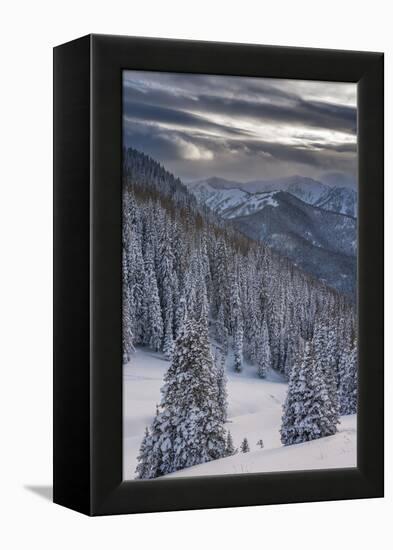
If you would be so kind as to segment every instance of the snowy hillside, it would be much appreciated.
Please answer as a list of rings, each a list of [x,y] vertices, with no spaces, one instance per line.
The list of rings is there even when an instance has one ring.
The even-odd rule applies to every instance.
[[[265,193],[248,194],[247,199],[243,203],[225,211],[223,217],[227,219],[232,219],[237,218],[243,216],[247,216],[254,213],[263,210],[266,206],[277,207],[278,203],[275,197],[276,193],[272,192],[263,192]]]
[[[251,182],[243,184],[217,178],[196,182],[189,187],[199,204],[203,204],[224,220],[231,220],[241,232],[252,239],[263,241],[276,251],[290,259],[294,264],[330,286],[353,297],[356,285],[356,271],[357,229],[356,218],[349,214],[356,214],[357,194],[352,188],[331,188],[314,180],[295,176],[290,178],[268,182]],[[271,188],[275,186],[286,190],[255,192],[249,192],[249,189]],[[236,184],[243,187],[229,187]]]
[[[281,423],[282,407],[287,391],[287,385],[281,376],[272,370],[264,381],[258,378],[256,367],[245,364],[243,373],[234,373],[229,360],[227,365],[229,413],[228,421],[225,426],[231,432],[235,446],[239,447],[243,438],[247,436],[251,453],[241,453],[180,471],[170,475],[179,477],[186,476],[280,471],[302,469],[349,467],[356,467],[356,415],[341,417],[341,423],[336,435],[305,443],[285,447],[281,446],[279,430]],[[160,389],[163,383],[163,377],[170,363],[159,353],[152,352],[145,348],[138,348],[130,361],[124,368],[124,448],[123,475],[124,479],[134,479],[139,448],[143,438],[145,427],[151,424],[156,406],[160,401]],[[261,451],[256,442],[263,439],[264,447]]]
[[[328,210],[352,216],[357,218],[357,192],[352,188],[339,187],[329,188],[324,195],[319,198],[315,205],[326,210]]]
[[[233,206],[244,206],[242,213],[235,215],[245,215],[257,210],[258,204],[252,199],[260,194],[284,191],[310,205],[314,205],[326,210],[357,217],[357,191],[354,185],[348,185],[328,184],[311,178],[295,175],[290,177],[267,180],[258,180],[247,182],[240,182],[214,177],[189,183],[188,187],[200,203],[205,204],[218,214],[228,217]],[[252,210],[246,211],[247,203],[251,206]],[[339,181],[335,178],[334,182]]]
[[[207,183],[201,183],[194,187],[193,188],[193,192],[199,203],[205,205],[215,213],[225,218],[228,217],[226,212],[230,212],[233,208],[242,207],[247,202],[250,197],[248,193],[237,188],[226,189],[216,189]]]
[[[314,204],[329,190],[328,186],[314,179],[297,175],[284,178],[278,178],[270,180],[260,180],[244,183],[244,189],[250,192],[285,191],[305,202],[309,204]]]
[[[276,206],[277,204],[274,198],[275,192],[250,193],[237,188],[229,188],[217,189],[205,182],[201,182],[193,186],[192,191],[199,203],[204,205],[224,219],[230,219],[251,214],[260,210],[267,206]]]
[[[287,447],[267,448],[255,450],[245,454],[241,453],[215,461],[195,466],[169,475],[173,477],[191,477],[195,476],[271,472],[340,468],[351,468],[356,467],[356,415],[350,415],[341,418],[341,424],[336,435]]]
[[[249,195],[253,195],[261,193],[270,193],[280,191],[285,191],[300,199],[308,204],[314,204],[329,191],[330,187],[325,184],[311,178],[295,175],[284,178],[279,178],[268,180],[258,180],[246,182],[238,182],[221,178],[214,177],[189,183],[188,185],[193,194],[200,200],[207,199],[209,195],[224,190],[228,191],[226,196],[230,196],[232,191],[235,195],[239,190],[244,192]]]

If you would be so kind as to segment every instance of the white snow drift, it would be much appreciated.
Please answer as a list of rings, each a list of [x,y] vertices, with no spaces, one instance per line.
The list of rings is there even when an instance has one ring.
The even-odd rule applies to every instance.
[[[300,470],[356,467],[356,415],[341,417],[337,435],[305,443],[285,447],[281,445],[279,430],[281,425],[282,407],[287,391],[287,383],[277,374],[271,371],[265,380],[258,379],[256,367],[245,364],[242,374],[233,372],[231,357],[227,365],[228,387],[229,419],[225,427],[232,432],[235,447],[239,448],[243,438],[247,437],[250,447],[250,453],[242,453],[189,468],[170,474],[177,477]],[[163,383],[163,376],[170,363],[159,353],[155,353],[143,348],[137,348],[130,362],[124,368],[123,402],[124,412],[124,424],[123,475],[124,479],[134,479],[138,453],[146,425],[150,426],[154,416],[156,406],[160,401],[160,389]],[[264,449],[260,448],[256,442],[263,439]]]

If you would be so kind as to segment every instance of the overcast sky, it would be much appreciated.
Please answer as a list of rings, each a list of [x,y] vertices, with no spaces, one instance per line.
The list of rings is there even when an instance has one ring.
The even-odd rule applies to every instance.
[[[356,84],[238,77],[131,71],[125,71],[123,75],[124,143],[148,154],[185,181],[217,176],[240,181],[281,177],[297,174],[318,178],[329,172],[340,172],[349,178],[356,178]]]

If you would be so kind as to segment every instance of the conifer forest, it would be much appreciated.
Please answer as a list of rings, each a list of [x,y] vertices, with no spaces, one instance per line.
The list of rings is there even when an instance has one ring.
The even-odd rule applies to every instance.
[[[169,475],[198,475],[355,466],[356,457],[357,361],[356,301],[351,293],[335,287],[271,244],[271,239],[254,238],[245,228],[244,217],[224,216],[194,189],[183,182],[152,157],[132,147],[125,147],[123,153],[122,244],[123,308],[122,312],[124,383],[124,478],[129,479],[152,479]],[[272,193],[265,197],[264,210],[276,213],[288,193],[281,190],[276,198]],[[302,212],[308,209],[330,213],[318,206],[310,206],[303,201]],[[348,227],[352,219],[349,214],[341,214]]]

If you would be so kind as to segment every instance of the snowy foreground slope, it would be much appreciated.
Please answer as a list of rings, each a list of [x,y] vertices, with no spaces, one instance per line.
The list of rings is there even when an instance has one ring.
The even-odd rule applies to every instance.
[[[228,474],[350,467],[356,467],[356,415],[342,417],[338,433],[333,436],[310,442],[286,447],[281,446],[279,430],[281,424],[282,406],[286,396],[287,384],[278,374],[272,372],[265,381],[257,378],[256,367],[245,364],[243,372],[239,374],[233,372],[229,359],[227,368],[228,384],[229,420],[226,425],[233,437],[235,447],[239,447],[243,438],[247,437],[251,452],[243,453],[186,469],[169,475],[178,477],[207,475]],[[160,353],[155,353],[138,347],[130,363],[124,367],[124,447],[123,478],[134,479],[137,458],[145,427],[149,426],[154,416],[156,404],[160,403],[160,389],[163,384],[163,376],[169,365]],[[262,438],[265,447],[261,450],[256,444]]]
[[[209,475],[267,472],[275,472],[293,470],[304,470],[338,468],[356,467],[356,415],[342,417],[339,431],[336,435],[305,443],[284,447],[258,450],[243,454],[239,453],[231,457],[225,458],[190,468],[170,474],[171,477],[186,477]]]

